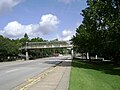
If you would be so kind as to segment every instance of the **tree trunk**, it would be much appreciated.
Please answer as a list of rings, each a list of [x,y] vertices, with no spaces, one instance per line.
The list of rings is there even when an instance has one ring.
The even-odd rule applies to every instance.
[[[87,60],[87,51],[85,56],[86,58]]]
[[[118,57],[115,57],[114,60],[114,64],[117,65],[118,65]]]
[[[117,65],[118,65],[119,53],[117,51],[115,54],[114,60],[114,64]]]
[[[89,62],[91,62],[91,56],[89,52]]]
[[[83,52],[82,54],[82,60],[83,58]]]

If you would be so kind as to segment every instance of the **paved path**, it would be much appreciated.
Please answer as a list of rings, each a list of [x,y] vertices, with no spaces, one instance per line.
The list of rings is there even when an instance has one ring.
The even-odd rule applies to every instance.
[[[56,68],[51,69],[51,71],[49,71],[49,72],[46,76],[39,80],[38,81],[38,82],[26,89],[29,90],[68,90],[69,83],[69,79],[71,66],[71,60],[66,60],[58,66],[54,67]]]

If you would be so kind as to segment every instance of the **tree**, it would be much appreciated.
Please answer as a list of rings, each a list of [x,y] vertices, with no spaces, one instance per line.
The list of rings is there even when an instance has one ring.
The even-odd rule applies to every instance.
[[[25,43],[30,41],[28,36],[27,33],[25,33],[23,38],[20,39],[20,44],[21,42],[22,46],[26,45],[27,44]]]
[[[24,35],[24,38],[29,39],[29,38],[26,32]]]
[[[41,42],[46,41],[41,38],[37,37],[38,38],[33,38],[29,41],[32,42]]]
[[[13,56],[17,56],[19,52],[19,48],[18,50],[19,47],[11,40],[2,36],[0,36],[0,58],[3,62],[4,61],[6,57],[6,60],[8,56],[13,57]]]
[[[117,60],[120,55],[119,56],[120,50],[120,1],[118,0],[87,0],[88,7],[86,9],[82,10],[82,14],[80,14],[84,17],[83,20],[82,25],[78,26],[80,27],[76,30],[76,36],[74,36],[72,40],[75,45],[80,45],[79,49],[85,51],[84,49],[85,49],[91,53],[96,53],[102,56],[106,57],[110,59],[114,59],[117,63]],[[79,43],[76,42],[79,40]],[[86,45],[88,46],[85,46]]]

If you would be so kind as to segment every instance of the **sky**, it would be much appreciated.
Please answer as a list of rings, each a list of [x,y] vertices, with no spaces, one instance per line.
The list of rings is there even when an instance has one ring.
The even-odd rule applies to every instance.
[[[82,23],[83,17],[80,15],[81,11],[87,7],[86,2],[86,0],[0,0],[0,35],[4,35],[3,36],[11,39],[15,39],[22,38],[26,32],[28,34],[29,38],[39,37],[44,39],[47,40],[60,39],[58,40],[65,41],[70,40],[71,38],[75,33],[77,27]]]

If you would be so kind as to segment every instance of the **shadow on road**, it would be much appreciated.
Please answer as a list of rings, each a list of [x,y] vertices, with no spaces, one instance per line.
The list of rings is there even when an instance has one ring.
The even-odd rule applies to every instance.
[[[56,60],[45,61],[44,63],[49,64],[54,64],[58,66],[64,66],[62,67],[67,66],[71,66],[71,64],[72,60],[67,58],[64,58],[60,59],[58,61]]]

